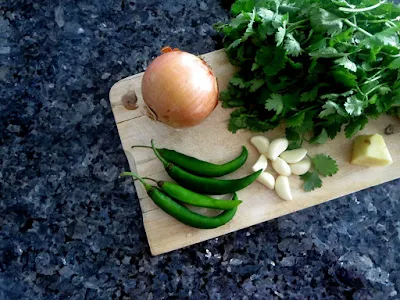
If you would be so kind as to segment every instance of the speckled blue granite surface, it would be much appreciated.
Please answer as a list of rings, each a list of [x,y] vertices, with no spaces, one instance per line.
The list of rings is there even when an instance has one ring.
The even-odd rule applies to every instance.
[[[0,299],[194,299],[400,299],[400,181],[394,181],[309,209],[190,247],[151,258],[143,227],[139,205],[131,180],[120,180],[117,175],[128,167],[119,139],[108,99],[109,88],[119,79],[143,71],[161,47],[168,44],[196,53],[204,53],[220,48],[218,40],[213,37],[212,24],[229,16],[218,1],[155,0],[33,1],[2,0],[0,8]]]

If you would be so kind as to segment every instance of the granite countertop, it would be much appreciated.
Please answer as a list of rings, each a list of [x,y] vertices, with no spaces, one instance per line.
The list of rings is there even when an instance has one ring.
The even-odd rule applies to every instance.
[[[205,53],[221,47],[219,39],[214,36],[212,24],[228,18],[228,13],[217,0],[115,0],[47,1],[22,0],[0,2],[0,299],[164,299],[169,298],[216,299],[400,299],[400,181],[394,181],[228,235],[156,257],[151,257],[143,226],[138,200],[131,180],[119,179],[117,174],[129,168],[119,139],[108,99],[108,92],[113,84],[124,77],[143,71],[162,46],[169,45],[195,53]]]

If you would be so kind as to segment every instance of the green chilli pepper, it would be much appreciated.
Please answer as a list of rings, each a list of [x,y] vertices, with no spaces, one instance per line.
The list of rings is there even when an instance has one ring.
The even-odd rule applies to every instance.
[[[149,196],[154,202],[157,205],[165,212],[181,222],[189,226],[202,229],[210,229],[218,227],[224,225],[232,219],[236,213],[237,207],[230,209],[225,211],[219,215],[214,217],[209,217],[193,212],[184,206],[176,202],[170,197],[158,188],[148,184],[141,178],[135,174],[130,172],[125,172],[120,175],[123,176],[132,176],[140,180],[144,186]],[[233,197],[233,201],[239,200],[238,199],[236,192]]]
[[[193,205],[194,206],[223,210],[227,210],[236,207],[243,202],[240,200],[234,200],[228,201],[217,199],[212,198],[189,190],[175,183],[170,182],[166,181],[157,181],[147,177],[143,179],[149,179],[155,181],[160,188],[167,194],[171,197],[181,202]]]
[[[169,176],[179,183],[181,185],[195,192],[207,194],[217,195],[233,193],[246,187],[255,181],[263,170],[260,170],[240,179],[227,180],[223,180],[211,178],[207,178],[191,174],[183,169],[167,161],[160,155],[158,151],[154,146],[154,143],[152,139],[151,144],[154,152],[159,159],[163,164]]]
[[[241,154],[234,159],[230,161],[223,164],[215,164],[198,159],[181,153],[174,150],[163,148],[157,148],[158,153],[167,161],[193,174],[205,177],[218,177],[229,174],[235,171],[241,167],[246,161],[248,157],[248,151],[243,145]],[[138,145],[140,146],[132,146],[132,148],[139,147],[146,148],[150,148],[152,147]]]

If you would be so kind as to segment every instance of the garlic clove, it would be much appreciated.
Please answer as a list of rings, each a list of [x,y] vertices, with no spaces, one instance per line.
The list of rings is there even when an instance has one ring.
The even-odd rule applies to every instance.
[[[303,148],[298,148],[300,149],[288,150],[283,152],[280,156],[285,162],[290,163],[296,163],[301,161],[307,154],[307,150]]]
[[[288,148],[289,143],[287,139],[285,138],[279,138],[272,141],[269,146],[268,153],[268,158],[272,160],[272,161],[276,160],[279,156],[281,154]]]
[[[257,181],[258,181],[264,185],[271,190],[273,190],[275,186],[275,179],[273,175],[268,172],[262,172],[257,179]]]
[[[260,154],[268,155],[268,151],[270,143],[269,139],[267,137],[263,136],[255,136],[251,138],[250,141],[257,149]]]
[[[288,177],[280,175],[280,176],[277,177],[275,184],[275,190],[279,197],[284,200],[289,201],[293,200]]]
[[[292,172],[290,167],[284,160],[279,157],[277,157],[276,160],[272,161],[272,166],[277,173],[284,176],[290,176]]]
[[[310,170],[311,166],[311,160],[310,158],[306,156],[304,159],[299,162],[292,164],[289,165],[291,170],[292,174],[297,175],[302,175],[306,173]]]
[[[259,171],[261,168],[264,172],[268,165],[268,161],[265,155],[262,154],[258,159],[254,165],[253,164],[252,170],[255,172]]]

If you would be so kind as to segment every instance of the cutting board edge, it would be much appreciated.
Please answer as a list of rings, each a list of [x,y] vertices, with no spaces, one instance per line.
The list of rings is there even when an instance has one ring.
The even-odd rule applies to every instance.
[[[278,218],[308,209],[340,198],[351,194],[345,193],[334,197],[327,200],[322,200],[316,203],[315,202],[303,203],[300,209],[293,208],[291,209],[284,209],[291,206],[282,206],[278,211],[283,213],[276,214],[275,210],[272,217],[267,217],[261,221],[259,220],[249,223],[242,227],[237,228],[237,227],[231,229],[225,232],[218,232],[217,234],[198,239],[195,243],[184,243],[178,248],[174,247],[168,248],[164,246],[164,250],[156,250],[151,241],[151,239],[148,239],[151,255],[155,256],[171,252],[175,250],[180,249],[206,241],[215,238],[251,227],[255,225],[262,224]],[[387,180],[380,181],[375,184],[371,186],[366,186],[352,192],[352,193],[356,193],[379,185],[393,181],[398,179],[389,179]],[[142,210],[143,217],[147,214],[152,212],[153,210],[143,213]],[[144,222],[144,226],[147,234],[146,226],[146,222]],[[160,208],[156,208],[155,210],[161,210]]]

